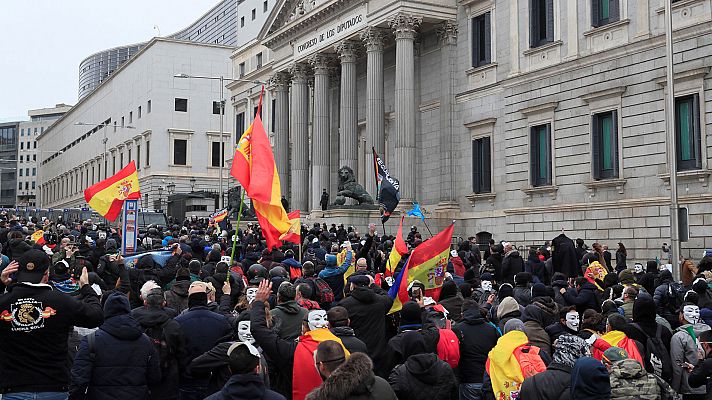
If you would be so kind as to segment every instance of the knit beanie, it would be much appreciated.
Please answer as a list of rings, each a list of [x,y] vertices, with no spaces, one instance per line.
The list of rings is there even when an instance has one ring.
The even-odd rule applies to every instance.
[[[505,297],[500,303],[497,309],[497,318],[500,319],[504,316],[508,314],[519,310],[519,305],[516,300],[512,297]]]

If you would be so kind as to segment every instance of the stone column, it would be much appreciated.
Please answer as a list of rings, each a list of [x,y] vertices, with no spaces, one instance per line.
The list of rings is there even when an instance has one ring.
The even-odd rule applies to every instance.
[[[291,68],[292,82],[290,116],[290,131],[292,139],[291,164],[291,197],[290,206],[291,210],[300,210],[308,213],[309,181],[308,158],[309,154],[308,131],[308,101],[309,97],[308,78],[308,65],[300,63],[294,63]]]
[[[367,49],[367,87],[366,98],[366,160],[365,164],[366,170],[365,177],[366,189],[375,200],[377,198],[374,167],[371,155],[372,146],[381,157],[385,157],[385,119],[383,69],[383,63],[384,31],[374,27],[369,27],[360,35]]]
[[[330,86],[331,95],[330,96],[330,125],[329,129],[330,139],[330,168],[329,185],[327,188],[331,202],[335,198],[338,186],[338,173],[340,158],[339,150],[340,144],[339,126],[340,122],[340,76],[338,64],[332,64],[329,70]]]
[[[401,203],[406,204],[415,199],[415,189],[416,117],[414,50],[414,43],[416,32],[422,19],[411,15],[399,14],[391,18],[390,25],[394,32],[396,41],[395,95],[395,144],[396,148],[394,176],[400,180]]]
[[[340,128],[339,167],[348,166],[353,170],[355,176],[358,176],[358,158],[357,103],[356,80],[356,70],[357,42],[347,40],[339,43],[335,46],[341,62],[341,84],[340,107]]]
[[[314,99],[312,145],[312,160],[311,199],[310,210],[319,210],[321,194],[323,188],[329,190],[330,166],[330,135],[329,131],[330,117],[329,65],[331,58],[324,54],[315,54],[310,60],[314,73]]]
[[[454,72],[456,68],[457,51],[456,46],[458,32],[456,22],[452,21],[445,21],[438,29],[437,33],[440,41],[441,61],[440,75],[441,79],[440,86],[440,132],[439,139],[440,161],[442,169],[442,174],[440,180],[440,195],[438,208],[453,208],[457,206],[454,195],[454,162],[453,158],[454,150],[453,108],[454,94]]]
[[[276,97],[275,108],[275,121],[270,122],[274,124],[274,149],[275,161],[280,178],[281,191],[283,196],[290,198],[290,183],[289,154],[289,90],[290,78],[287,72],[278,72],[270,78],[270,82],[274,87]]]

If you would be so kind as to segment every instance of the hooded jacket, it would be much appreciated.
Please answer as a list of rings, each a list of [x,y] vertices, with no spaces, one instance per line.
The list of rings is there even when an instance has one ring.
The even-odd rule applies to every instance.
[[[139,323],[131,316],[128,298],[121,294],[112,294],[106,301],[104,308],[105,321],[94,334],[93,350],[89,350],[88,337],[82,339],[72,370],[72,384],[70,391],[72,397],[80,398],[86,390],[87,399],[138,399],[147,398],[149,394],[149,386],[160,382],[161,374],[158,356],[150,339],[144,335]]]
[[[643,367],[638,361],[631,359],[624,359],[613,364],[610,371],[611,397],[612,400],[626,400],[630,399],[653,400],[658,400],[660,397],[660,388],[655,377],[651,374],[647,373]]]
[[[706,389],[704,386],[696,388],[692,388],[688,383],[688,373],[686,369],[678,365],[686,362],[696,366],[698,359],[698,337],[702,332],[710,330],[710,326],[703,323],[696,324],[688,324],[680,326],[672,337],[670,344],[670,353],[672,364],[673,374],[671,386],[675,391],[681,394],[706,394]]]
[[[462,316],[461,308],[464,300],[462,295],[458,289],[457,284],[453,281],[447,280],[443,285],[440,293],[440,297],[438,303],[442,305],[448,312],[448,318],[454,321],[459,321]]]
[[[597,288],[591,282],[585,282],[575,295],[569,290],[562,294],[564,299],[569,305],[576,305],[576,310],[582,315],[586,309],[592,309],[600,313],[601,308],[596,295]]]
[[[294,299],[280,304],[270,311],[271,316],[279,318],[281,325],[278,333],[281,338],[287,340],[293,340],[299,337],[302,332],[302,323],[308,312],[308,310],[298,305]]]
[[[524,261],[517,250],[512,250],[507,253],[502,261],[501,269],[502,273],[502,281],[513,284],[514,282],[514,276],[519,273],[524,271]]]
[[[496,328],[482,317],[480,311],[475,308],[470,308],[464,312],[462,321],[454,326],[453,330],[460,340],[460,353],[459,374],[461,383],[481,383],[484,374],[487,355],[495,346],[500,335]]]
[[[627,337],[642,344],[643,348],[642,354],[645,354],[647,342],[647,336],[654,337],[657,332],[658,324],[656,321],[655,307],[654,300],[649,296],[639,296],[635,301],[633,307],[633,324],[629,324],[625,332]],[[672,334],[669,330],[663,327],[661,331],[661,339],[663,343],[669,351]]]
[[[385,334],[385,317],[394,302],[381,288],[376,285],[370,287],[356,286],[349,296],[342,300],[339,304],[348,310],[350,325],[353,329],[357,337],[363,341],[367,347],[369,356],[375,361],[376,365],[380,365],[386,349],[387,341],[384,340]]]
[[[423,353],[410,356],[404,364],[396,366],[389,376],[389,383],[399,399],[426,400],[458,400],[459,393],[457,381],[451,367],[444,361],[440,360],[436,354],[430,353]]]
[[[344,274],[350,266],[353,255],[353,251],[348,251],[342,264],[337,267],[336,263],[337,259],[336,255],[330,254],[325,255],[326,265],[324,269],[319,272],[318,276],[328,283],[334,293],[334,299],[338,302],[343,298],[344,292]]]
[[[570,387],[571,383],[571,368],[565,365],[553,362],[548,366],[546,371],[542,372],[524,380],[521,386],[520,397],[524,399],[553,400],[566,400],[571,399]]]
[[[582,357],[576,363],[572,371],[571,378],[571,398],[578,400],[608,400],[611,396],[611,389],[609,375],[604,365],[599,361],[590,357]]]
[[[374,375],[373,370],[373,364],[367,355],[363,354],[355,353],[341,365],[323,382],[321,386],[313,390],[306,396],[306,400],[362,400],[370,399],[397,400],[395,394],[387,382],[383,379]]]
[[[164,293],[165,298],[167,307],[171,308],[179,314],[188,308],[188,290],[191,284],[191,280],[179,280],[174,283],[169,290]]]
[[[545,309],[535,304],[526,306],[522,317],[524,325],[524,331],[528,338],[531,344],[538,347],[550,355],[552,354],[551,345],[551,338],[545,329],[548,322],[552,321],[556,314],[551,313],[549,309]]]
[[[573,240],[562,233],[552,240],[552,260],[554,272],[562,273],[568,278],[576,277],[581,275],[581,270],[579,267],[579,263],[580,257],[577,257],[576,249]]]
[[[209,396],[204,400],[227,400],[238,399],[271,400],[286,400],[286,398],[278,393],[266,388],[263,378],[256,374],[238,374],[232,376],[220,391]]]
[[[341,340],[345,348],[352,354],[357,352],[366,353],[369,351],[365,343],[356,336],[354,330],[349,326],[331,327],[331,332],[337,337]]]

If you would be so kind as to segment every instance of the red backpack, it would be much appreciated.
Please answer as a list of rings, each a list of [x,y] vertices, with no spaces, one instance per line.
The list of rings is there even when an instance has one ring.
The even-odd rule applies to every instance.
[[[454,332],[450,329],[439,329],[439,340],[437,346],[437,354],[440,359],[447,362],[453,369],[458,367],[460,356],[459,340]]]

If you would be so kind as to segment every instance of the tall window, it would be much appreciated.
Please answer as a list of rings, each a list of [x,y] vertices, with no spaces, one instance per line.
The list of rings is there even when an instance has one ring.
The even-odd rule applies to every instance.
[[[236,130],[237,134],[236,137],[236,141],[237,139],[238,141],[242,134],[245,130],[245,114],[246,113],[242,112],[236,115]]]
[[[220,147],[220,142],[212,142],[211,161],[211,166],[214,167],[220,167],[221,159],[221,154],[220,150],[221,146]],[[224,142],[222,147],[224,152]]]
[[[276,99],[272,99],[271,103],[270,130],[273,133],[275,131],[276,111]]]
[[[243,62],[239,64],[239,76],[242,77],[245,75],[245,63]]]
[[[258,107],[260,106],[257,106],[253,107],[253,115],[252,113],[253,119],[257,114],[259,108],[259,114],[261,118],[262,116],[262,109]]]
[[[149,167],[150,165],[150,143],[151,143],[148,139],[146,142],[146,156],[145,163],[146,167]]]
[[[599,27],[619,20],[619,16],[620,12],[619,8],[620,4],[620,0],[591,0],[592,18],[592,27]]]
[[[136,147],[136,166],[137,170],[139,170],[141,165],[141,148],[140,144],[137,144]]]
[[[36,168],[32,168],[32,176],[36,176]]]
[[[681,171],[698,169],[702,168],[701,145],[700,114],[699,94],[692,95],[681,97],[675,99],[675,111],[677,162],[677,170]]]
[[[125,117],[122,116],[121,119],[121,127],[124,127],[125,125]]]
[[[530,0],[530,46],[534,48],[554,41],[554,25],[553,0]]]
[[[262,54],[261,52],[256,55],[256,69],[258,69],[262,67],[263,59]]]
[[[142,106],[138,106],[138,113],[137,117],[140,119],[142,116]]]
[[[175,98],[175,111],[180,112],[187,112],[188,104],[188,100],[183,98]]]
[[[265,14],[268,10],[268,1],[265,0],[263,3],[263,12],[265,12]]]
[[[490,138],[488,137],[481,138],[472,140],[472,146],[473,168],[472,172],[473,184],[473,193],[487,193],[491,192],[491,159]]]
[[[133,113],[134,112],[130,111],[129,116],[129,123],[132,123],[133,121]]]
[[[152,107],[152,105],[151,100],[148,100],[147,103],[147,113],[151,113]]]
[[[132,150],[130,147],[128,150],[128,162],[130,163],[132,160]]]
[[[240,27],[244,27],[245,23],[245,20],[243,15],[241,18],[240,16]]]
[[[187,140],[183,139],[174,139],[173,160],[174,165],[187,165]]]
[[[491,35],[490,12],[486,13],[473,18],[472,19],[472,66],[477,67],[491,63]]]
[[[256,19],[256,9],[252,9],[251,14],[251,19],[254,20]]]
[[[221,102],[219,101],[213,101],[213,114],[218,115],[221,113]]]
[[[112,157],[112,173],[115,174],[117,170],[116,167],[116,157],[114,154]]]
[[[593,176],[594,180],[616,178],[619,176],[618,155],[618,136],[617,111],[610,111],[602,113],[594,114],[592,122],[592,144]]]
[[[124,152],[120,153],[120,161],[119,168],[123,168],[125,166],[124,161],[124,153],[122,153]]]
[[[552,184],[551,157],[551,124],[538,125],[531,128],[530,147],[530,164],[531,182],[532,186],[546,186]]]

